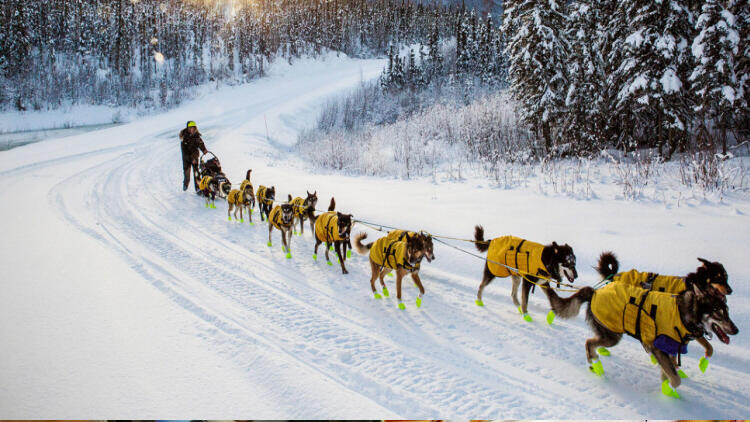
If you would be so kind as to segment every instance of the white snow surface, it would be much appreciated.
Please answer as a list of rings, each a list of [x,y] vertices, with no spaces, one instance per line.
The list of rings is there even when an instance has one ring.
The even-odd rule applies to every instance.
[[[0,415],[4,418],[173,418],[336,419],[427,418],[734,419],[750,414],[750,344],[745,333],[750,316],[747,256],[750,204],[744,194],[717,202],[691,203],[678,207],[646,201],[628,202],[608,198],[585,200],[541,195],[534,189],[498,190],[478,178],[459,181],[401,180],[314,172],[291,150],[298,130],[314,121],[318,106],[331,94],[378,76],[385,62],[330,57],[322,62],[300,62],[247,85],[222,89],[172,111],[108,129],[29,145],[0,153],[2,246],[0,250]],[[545,243],[554,241],[570,243],[577,254],[581,286],[598,281],[592,267],[602,250],[614,250],[623,267],[681,275],[696,269],[698,255],[724,263],[735,293],[728,298],[731,316],[741,330],[728,346],[714,340],[715,354],[705,375],[698,370],[699,346],[692,344],[682,363],[690,376],[679,389],[683,399],[670,399],[659,392],[659,373],[637,342],[627,337],[603,361],[606,374],[602,379],[588,372],[583,343],[591,334],[582,316],[548,326],[543,320],[549,306],[540,291],[530,297],[531,324],[522,320],[509,299],[510,280],[497,278],[484,292],[484,309],[473,305],[484,262],[437,243],[435,262],[423,264],[424,301],[420,309],[415,306],[416,289],[407,280],[402,288],[406,311],[396,308],[394,279],[387,279],[392,297],[376,301],[370,292],[368,258],[356,255],[346,261],[350,274],[342,275],[338,265],[311,259],[313,244],[308,224],[303,235],[292,238],[293,259],[285,259],[277,231],[269,248],[267,225],[228,222],[222,201],[215,210],[204,208],[202,199],[181,189],[182,172],[177,133],[188,119],[196,120],[209,149],[218,155],[229,178],[237,183],[251,167],[254,185],[275,185],[279,199],[317,189],[320,210],[335,196],[338,209],[367,221],[465,238],[472,236],[474,224],[483,224],[489,237],[512,234]],[[373,241],[380,234],[357,224],[353,232],[367,231]],[[469,250],[471,243],[451,242]]]

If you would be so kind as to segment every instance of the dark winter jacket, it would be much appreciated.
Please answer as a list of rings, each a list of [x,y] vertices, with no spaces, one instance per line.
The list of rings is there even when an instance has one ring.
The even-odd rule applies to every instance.
[[[188,131],[188,127],[181,131],[179,135],[181,142],[181,147],[183,160],[190,160],[195,157],[196,159],[199,150],[205,154],[207,150],[201,137],[201,134],[197,131],[191,136]]]

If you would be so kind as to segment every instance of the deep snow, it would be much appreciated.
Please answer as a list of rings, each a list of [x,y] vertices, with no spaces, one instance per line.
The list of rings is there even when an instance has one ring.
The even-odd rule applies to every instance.
[[[746,239],[750,237],[748,197],[736,194],[721,202],[687,203],[682,208],[651,202],[620,201],[604,196],[586,201],[540,194],[531,189],[497,190],[478,178],[460,182],[388,179],[315,173],[291,150],[298,130],[314,121],[316,109],[327,96],[378,75],[384,62],[329,57],[323,62],[307,61],[273,71],[269,77],[238,87],[226,88],[166,113],[96,132],[24,146],[0,153],[2,234],[0,320],[0,416],[7,418],[137,418],[146,416],[203,418],[251,416],[256,419],[295,418],[542,418],[735,419],[750,412],[748,340],[744,330],[750,318]],[[597,281],[592,267],[601,250],[615,250],[624,270],[633,267],[668,274],[685,274],[697,267],[697,256],[723,261],[735,292],[729,299],[731,315],[741,330],[728,347],[714,340],[715,354],[705,375],[697,370],[700,346],[693,344],[683,361],[690,378],[680,387],[681,401],[660,395],[658,372],[636,341],[626,337],[604,361],[605,378],[597,378],[586,368],[583,344],[589,333],[582,316],[550,326],[543,322],[548,306],[540,291],[529,302],[533,323],[523,322],[510,302],[508,280],[497,280],[484,291],[485,309],[473,305],[483,262],[438,244],[434,263],[423,265],[422,278],[427,292],[420,310],[413,305],[416,291],[408,281],[404,285],[405,312],[396,308],[394,280],[388,280],[392,296],[379,302],[371,298],[367,257],[355,256],[347,262],[348,275],[311,258],[313,243],[308,225],[303,236],[292,238],[292,260],[284,259],[278,232],[273,233],[274,247],[267,247],[267,225],[228,222],[224,203],[209,211],[193,193],[181,191],[181,171],[177,132],[189,118],[197,121],[208,147],[219,156],[230,180],[238,182],[251,167],[254,184],[275,185],[279,198],[317,190],[322,210],[334,194],[339,209],[364,220],[458,237],[470,237],[474,223],[484,224],[488,236],[513,234],[542,242],[567,242],[575,248],[581,285]],[[374,241],[378,233],[357,225],[354,231],[366,230]]]

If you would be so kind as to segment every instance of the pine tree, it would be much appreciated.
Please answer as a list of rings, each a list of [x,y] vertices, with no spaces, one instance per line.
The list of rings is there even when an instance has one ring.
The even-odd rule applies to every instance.
[[[632,126],[620,128],[628,133],[641,134],[634,140],[637,146],[654,146],[668,158],[678,145],[684,142],[688,122],[689,104],[686,100],[687,80],[690,61],[688,43],[691,31],[690,15],[686,6],[679,0],[657,2],[650,0],[625,0],[623,4],[630,27],[625,40],[622,60],[617,71],[620,82],[616,112],[621,116],[627,115]]]
[[[737,99],[736,118],[738,128],[742,134],[746,139],[750,138],[750,2],[747,0],[732,0],[730,10],[735,17],[736,30],[739,36],[738,48],[734,58],[735,73],[737,80],[739,90]]]
[[[696,101],[695,111],[699,113],[706,118],[713,120],[720,132],[720,138],[722,145],[722,152],[726,155],[727,147],[727,138],[726,131],[732,124],[732,118],[734,113],[736,100],[740,92],[735,74],[734,59],[738,49],[739,36],[735,28],[735,18],[729,10],[723,8],[718,0],[705,0],[701,13],[696,22],[696,30],[698,34],[692,44],[692,53],[697,61],[697,66],[690,77]]]
[[[564,111],[564,101],[566,82],[566,68],[568,45],[564,33],[566,17],[562,5],[553,0],[517,0],[506,7],[503,26],[504,33],[512,34],[506,49],[509,59],[509,77],[511,93],[519,105],[521,118],[542,134],[547,152],[551,152],[558,135],[551,132],[558,126]]]

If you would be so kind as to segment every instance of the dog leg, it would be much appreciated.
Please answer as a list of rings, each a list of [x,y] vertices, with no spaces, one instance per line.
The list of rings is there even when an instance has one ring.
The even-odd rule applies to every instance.
[[[482,299],[482,294],[485,287],[490,284],[495,277],[490,271],[486,263],[483,272],[483,277],[478,290],[477,295],[477,299],[475,302],[477,306],[484,306]]]
[[[397,295],[398,305],[399,309],[404,310],[405,310],[405,306],[402,302],[401,294],[402,292],[402,280],[405,273],[403,269],[400,268],[396,270],[396,281]]]
[[[268,237],[268,241],[267,246],[271,247],[272,245],[271,237],[273,229],[273,225],[269,222],[268,228],[269,227]]]
[[[334,242],[334,243],[337,255],[342,269],[342,273],[344,274],[348,274],[348,270],[345,267],[345,259],[342,255],[341,251],[343,242],[339,241]],[[345,246],[343,246],[344,248],[345,250]]]
[[[386,274],[391,270],[385,267],[379,267],[379,275],[378,275],[383,292],[384,296],[388,297],[389,296],[389,292],[384,281],[384,278]]]
[[[326,247],[325,254],[326,260],[328,265],[331,266],[333,265],[330,260],[329,255],[329,251],[331,246],[329,242],[327,240],[326,243]]]
[[[283,230],[281,232],[282,238],[282,242],[284,245],[284,249],[286,253],[286,258],[290,260],[292,256],[291,253],[290,245],[291,241],[292,230],[290,227],[287,231]]]
[[[681,380],[674,363],[670,356],[658,349],[653,348],[651,352],[656,359],[661,369],[662,389],[662,393],[671,397],[680,398],[679,394],[674,390],[681,384]]]
[[[228,206],[228,210],[227,213],[228,217],[228,221],[231,221],[231,212],[233,208],[233,204],[230,203]],[[235,218],[236,220],[236,216],[235,214]]]
[[[380,273],[380,267],[376,264],[370,258],[371,273],[371,277],[370,282],[372,291],[375,299],[382,299],[382,295],[379,294],[375,286],[375,281],[378,277]],[[381,283],[382,285],[382,280]],[[385,290],[384,293],[385,295]]]
[[[532,318],[528,314],[528,298],[532,284],[529,280],[523,279],[522,291],[522,295],[521,312],[525,321],[532,322]]]
[[[519,284],[520,286],[521,279],[519,276],[513,275],[511,276],[512,284],[512,288],[511,295],[513,302],[516,307],[520,309],[520,303],[518,300],[517,295]]]
[[[417,286],[420,292],[416,300],[416,305],[418,308],[421,307],[422,299],[423,294],[424,295],[425,291],[420,278],[417,271],[411,272],[411,276],[413,280]]]
[[[317,260],[317,252],[318,248],[321,243],[321,241],[315,235],[315,242],[313,258],[315,260]]]

